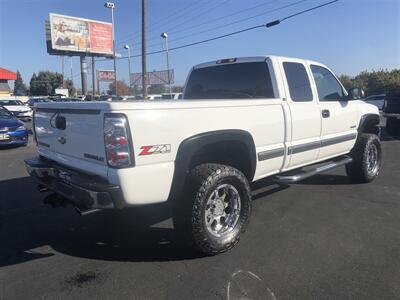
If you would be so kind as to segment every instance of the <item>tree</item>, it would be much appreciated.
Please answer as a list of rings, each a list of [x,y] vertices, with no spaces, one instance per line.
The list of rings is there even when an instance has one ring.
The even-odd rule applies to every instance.
[[[17,71],[17,77],[14,83],[14,95],[21,96],[23,96],[27,94],[27,88],[23,81],[23,80],[19,71],[18,69]]]
[[[130,95],[131,93],[129,86],[123,81],[117,81],[118,95]],[[109,84],[109,90],[106,92],[110,95],[114,95],[116,94],[115,89],[115,85],[114,80],[113,82]]]
[[[73,81],[68,79],[64,81],[65,88],[67,88],[69,92],[69,95],[72,96],[76,94],[76,89],[74,88]]]
[[[353,77],[345,75],[338,76],[341,81],[346,89],[349,89],[353,87],[359,87],[365,89],[366,95],[383,94],[399,86],[400,86],[400,69],[394,69],[390,71],[386,70],[373,71],[364,71],[360,72],[357,76]]]
[[[172,88],[172,92],[177,93],[182,93],[183,91],[183,87],[179,86],[173,86]]]
[[[165,93],[166,89],[164,85],[151,85],[148,90],[148,93],[151,94],[160,94]]]
[[[55,89],[62,87],[63,83],[63,78],[62,74],[56,73],[49,71],[40,71],[38,75],[34,73],[30,81],[30,95],[50,95],[55,93]]]

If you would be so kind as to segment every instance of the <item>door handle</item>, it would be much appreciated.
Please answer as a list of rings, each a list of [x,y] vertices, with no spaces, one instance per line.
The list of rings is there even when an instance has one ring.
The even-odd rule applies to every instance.
[[[330,111],[326,109],[322,110],[322,117],[325,118],[329,118],[330,116]]]

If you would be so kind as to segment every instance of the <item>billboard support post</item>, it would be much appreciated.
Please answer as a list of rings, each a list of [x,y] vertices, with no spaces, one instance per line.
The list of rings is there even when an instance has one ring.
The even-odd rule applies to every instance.
[[[81,74],[82,91],[82,95],[87,95],[87,68],[86,57],[82,55],[83,56],[80,56]]]
[[[95,86],[96,80],[95,64],[95,60],[93,56],[91,57],[92,69],[92,100],[96,92],[96,84]]]
[[[61,58],[62,62],[62,87],[65,88],[65,79],[64,64],[64,57],[62,54]]]

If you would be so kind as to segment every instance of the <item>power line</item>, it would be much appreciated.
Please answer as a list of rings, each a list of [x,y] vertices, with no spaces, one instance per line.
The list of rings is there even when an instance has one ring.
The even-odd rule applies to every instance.
[[[172,13],[167,17],[163,19],[161,19],[152,24],[150,26],[167,24],[169,19],[171,19],[173,16],[175,21],[182,18],[182,17],[186,17],[189,15],[185,12],[190,8],[196,7],[200,6],[204,7],[208,5],[210,3],[214,1],[215,0],[209,0],[205,2],[206,3],[199,1],[193,2],[188,5],[182,9],[178,10],[176,14]],[[135,39],[135,37],[138,38],[139,33],[140,35],[141,30],[136,30],[135,32],[131,34],[126,36],[132,36],[132,38],[123,39],[119,41],[118,40],[118,45],[121,45],[126,43],[127,41]],[[150,33],[153,32],[157,29],[155,28],[153,28],[147,31]]]
[[[200,26],[220,21],[227,18],[240,14],[244,13],[251,10],[264,6],[271,4],[271,3],[279,1],[280,0],[272,0],[267,2],[263,3],[232,13],[216,18],[191,26],[178,30],[173,30],[176,28],[180,26],[181,25],[186,24],[186,22],[181,23],[165,30],[163,30],[169,33],[169,34],[173,33],[177,33],[187,31],[194,28],[200,27]],[[229,0],[221,3],[216,6],[213,7],[214,9],[224,4],[229,1]],[[211,8],[199,15],[196,15],[196,18],[207,13]],[[147,48],[151,48],[155,46],[158,46],[158,42],[157,44],[153,43]],[[159,39],[159,37],[158,36],[147,40],[151,41]],[[127,39],[124,41],[133,40],[133,38],[131,39]],[[122,49],[122,47],[121,46],[118,50]],[[192,18],[189,19],[192,20]]]
[[[225,24],[215,27],[196,32],[191,34],[173,39],[169,42],[175,42],[177,41],[186,39],[193,36],[214,31],[223,28],[231,26],[236,24],[245,22],[258,17],[290,7],[297,5],[304,2],[308,1],[310,0],[300,0],[295,2],[285,5],[269,10],[244,18]],[[149,45],[149,47],[153,47],[157,44],[151,44],[153,45]]]
[[[334,3],[340,0],[334,0],[322,4],[317,6],[312,7],[287,16],[283,18],[279,19],[263,24],[246,28],[240,30],[225,34],[191,43],[186,44],[179,46],[174,47],[169,49],[169,51],[172,51],[189,47],[210,42],[232,36],[249,31],[264,27],[268,28],[279,24],[286,20],[323,7]],[[159,50],[157,51],[150,52],[146,55],[152,55],[166,52],[163,50]],[[139,57],[142,55],[138,54],[137,55],[133,55],[130,57]],[[117,59],[126,59],[129,57],[125,56],[124,57],[120,57]],[[107,59],[99,60],[100,61],[104,61]]]

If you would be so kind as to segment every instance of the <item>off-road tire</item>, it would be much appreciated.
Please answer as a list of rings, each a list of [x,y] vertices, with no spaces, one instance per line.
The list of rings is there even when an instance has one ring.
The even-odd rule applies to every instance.
[[[173,220],[174,226],[179,238],[183,240],[188,244],[195,247],[200,251],[208,255],[214,255],[228,251],[238,243],[240,236],[245,230],[248,224],[252,208],[250,187],[246,177],[238,170],[229,166],[218,164],[201,164],[191,171],[186,184],[184,192],[180,198],[175,200],[173,204]],[[240,195],[240,201],[241,207],[238,221],[231,231],[220,237],[215,236],[209,232],[205,219],[206,209],[207,202],[213,191],[223,184],[228,184],[234,186]]]
[[[353,160],[352,162],[346,165],[346,172],[351,181],[355,183],[366,183],[371,182],[378,176],[382,162],[382,153],[380,141],[378,136],[374,134],[362,134],[359,137],[357,142],[350,154]],[[373,172],[368,171],[368,157],[371,147],[375,147],[377,151],[377,165]]]

